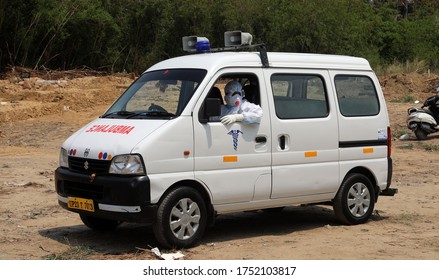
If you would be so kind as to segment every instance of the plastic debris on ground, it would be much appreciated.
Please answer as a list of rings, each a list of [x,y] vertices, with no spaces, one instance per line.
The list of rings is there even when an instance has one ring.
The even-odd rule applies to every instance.
[[[179,251],[175,253],[168,253],[162,254],[158,248],[157,247],[152,249],[151,248],[151,253],[152,252],[158,257],[161,259],[166,260],[176,260],[184,257],[184,254],[183,254]]]

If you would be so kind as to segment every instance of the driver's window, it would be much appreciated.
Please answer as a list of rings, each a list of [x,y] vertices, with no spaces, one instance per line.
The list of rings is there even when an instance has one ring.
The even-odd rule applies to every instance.
[[[241,83],[244,94],[243,98],[247,101],[256,105],[260,105],[260,99],[259,84],[257,76],[252,73],[231,73],[222,76],[217,79],[212,87],[210,88],[205,100],[205,103],[207,99],[218,99],[221,106],[225,106],[226,104],[224,96],[225,94],[224,89],[227,83],[233,80],[240,82]],[[206,104],[204,104],[201,109],[200,119],[208,119],[209,122],[220,122],[220,115],[217,116],[209,115],[209,112],[206,112]]]

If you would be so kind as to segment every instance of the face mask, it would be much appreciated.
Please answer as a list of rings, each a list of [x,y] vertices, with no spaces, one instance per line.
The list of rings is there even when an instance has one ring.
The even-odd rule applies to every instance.
[[[239,92],[236,92],[230,95],[226,95],[225,98],[227,105],[231,106],[232,107],[236,107],[241,105],[242,103],[242,98]]]

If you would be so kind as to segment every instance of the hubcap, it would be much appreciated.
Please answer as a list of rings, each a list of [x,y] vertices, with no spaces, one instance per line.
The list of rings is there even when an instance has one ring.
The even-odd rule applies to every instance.
[[[197,231],[199,226],[200,216],[200,211],[199,207],[197,203],[188,198],[185,198],[178,201],[177,203],[172,209],[170,217],[170,226],[173,233],[175,237],[181,240],[185,240],[191,238]]]
[[[364,216],[369,209],[370,204],[371,200],[370,193],[366,185],[362,183],[356,183],[350,188],[347,199],[348,206],[349,210],[353,216],[357,217],[361,217]]]

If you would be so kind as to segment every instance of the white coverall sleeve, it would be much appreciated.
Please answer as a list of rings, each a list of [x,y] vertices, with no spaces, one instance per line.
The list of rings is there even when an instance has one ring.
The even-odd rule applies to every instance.
[[[247,123],[248,124],[259,124],[263,115],[263,112],[261,107],[260,106],[247,101],[241,105],[241,107],[242,113],[244,117],[243,122]]]

